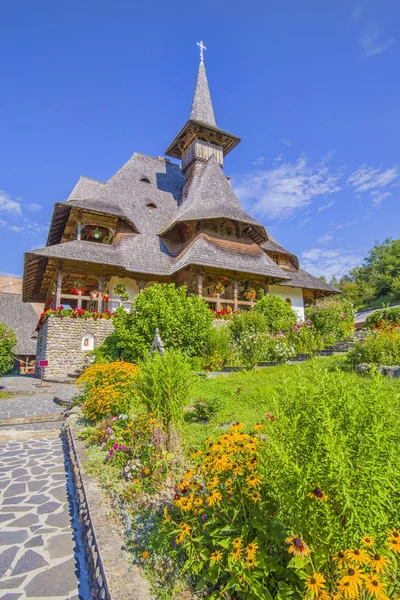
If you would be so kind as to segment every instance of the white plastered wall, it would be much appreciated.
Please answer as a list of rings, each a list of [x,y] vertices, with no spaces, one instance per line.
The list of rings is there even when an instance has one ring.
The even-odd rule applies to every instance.
[[[286,286],[270,285],[269,288],[269,294],[281,297],[283,300],[290,299],[292,304],[292,308],[297,315],[300,321],[304,321],[304,308],[303,293],[301,288],[294,288]]]

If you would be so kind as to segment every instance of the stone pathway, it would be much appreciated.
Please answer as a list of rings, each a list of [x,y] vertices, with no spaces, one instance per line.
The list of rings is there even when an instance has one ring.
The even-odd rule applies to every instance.
[[[89,600],[90,596],[82,542],[79,533],[71,479],[60,433],[60,422],[36,424],[33,432],[28,423],[17,427],[0,426],[0,600]],[[23,395],[0,401],[0,418],[9,417],[50,414],[63,410],[51,401],[56,394],[65,398],[74,391],[73,386],[62,389],[40,390],[40,394],[34,386],[39,382],[31,378],[13,377],[3,379],[0,383],[11,392],[19,385]],[[3,413],[4,402],[6,409]]]

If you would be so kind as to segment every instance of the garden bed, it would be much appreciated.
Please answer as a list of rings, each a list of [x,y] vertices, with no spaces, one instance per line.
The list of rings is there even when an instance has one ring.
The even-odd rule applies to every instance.
[[[400,381],[375,376],[362,378],[347,368],[341,356],[235,373],[216,379],[197,378],[189,402],[185,408],[179,443],[170,450],[163,450],[160,425],[144,414],[140,422],[136,414],[124,415],[97,428],[82,426],[81,431],[88,441],[87,467],[98,479],[118,509],[126,530],[126,542],[134,564],[141,565],[148,575],[158,600],[198,598],[291,598],[312,597],[309,586],[314,571],[324,578],[314,597],[332,594],[337,581],[345,581],[345,567],[331,561],[346,549],[346,564],[353,568],[354,547],[370,558],[356,568],[362,575],[353,586],[366,598],[375,597],[361,582],[376,579],[370,547],[384,557],[385,567],[379,577],[379,588],[392,598],[397,598],[399,546],[396,541],[400,517],[398,496],[400,487],[400,433],[398,427],[400,412]],[[236,438],[237,474],[227,478],[224,468],[208,467],[210,457],[230,463],[230,449],[225,455],[224,443]],[[151,451],[144,452],[146,434],[151,436]],[[199,503],[199,513],[192,508],[194,501]],[[248,444],[246,457],[241,449]],[[368,546],[369,536],[376,539]]]

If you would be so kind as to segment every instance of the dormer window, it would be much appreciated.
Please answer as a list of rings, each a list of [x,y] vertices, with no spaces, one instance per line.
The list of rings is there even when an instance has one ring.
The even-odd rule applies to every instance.
[[[148,183],[149,184],[151,183],[149,178],[147,177],[143,177],[139,180],[142,182]]]
[[[86,224],[81,226],[80,231],[80,240],[95,242],[99,243],[108,244],[112,243],[113,233],[111,229],[103,226],[98,226],[94,224]]]
[[[272,255],[272,259],[278,266],[279,264],[279,254],[275,253],[273,253]]]
[[[155,209],[158,207],[152,202],[148,203],[147,202],[146,207],[147,207],[151,209]]]

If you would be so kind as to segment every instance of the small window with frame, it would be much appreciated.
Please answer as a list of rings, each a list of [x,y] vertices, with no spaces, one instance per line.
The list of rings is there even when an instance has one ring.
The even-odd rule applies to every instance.
[[[280,261],[279,258],[279,254],[275,253],[273,253],[272,255],[272,259],[278,266]]]

